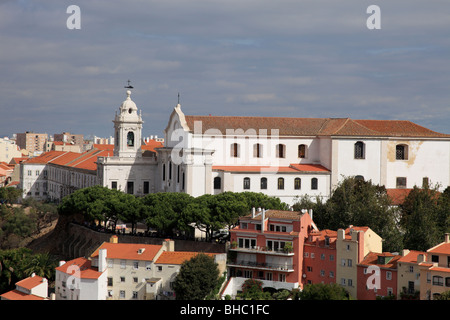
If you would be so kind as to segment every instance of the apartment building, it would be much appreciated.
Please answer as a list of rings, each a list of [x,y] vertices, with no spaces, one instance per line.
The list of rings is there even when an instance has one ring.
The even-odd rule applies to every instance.
[[[450,234],[446,232],[444,240],[445,241],[427,250],[426,255],[419,255],[417,259],[418,259],[420,271],[420,300],[431,300],[440,295],[442,292],[450,290]]]
[[[75,145],[83,146],[84,142],[84,136],[81,134],[72,134],[68,132],[64,132],[60,134],[54,134],[54,141],[57,142],[55,141],[63,142],[68,144]]]
[[[16,144],[21,148],[19,149],[24,149],[28,151],[30,156],[36,156],[40,154],[45,151],[46,143],[48,139],[48,134],[40,133],[28,132],[23,133],[16,133]]]
[[[303,252],[304,242],[310,231],[317,229],[308,211],[299,212],[293,211],[267,210],[258,208],[253,210],[252,214],[241,218],[238,226],[230,230],[231,251],[231,259],[228,263],[228,273],[230,277],[224,295],[229,294],[233,297],[247,278],[255,278],[261,280],[264,287],[271,287],[275,289],[287,289],[302,288],[304,283],[302,279],[303,273]]]
[[[371,252],[357,265],[357,275],[358,279],[357,300],[376,300],[377,296],[387,297],[388,296],[397,296],[397,276],[398,278],[397,266],[398,260],[403,256],[394,254],[387,252],[383,253]]]
[[[397,265],[398,278],[397,289],[397,299],[419,299],[420,285],[420,271],[419,264],[418,260],[419,256],[424,257],[426,256],[426,252],[404,249],[402,252],[402,257],[398,260]]]

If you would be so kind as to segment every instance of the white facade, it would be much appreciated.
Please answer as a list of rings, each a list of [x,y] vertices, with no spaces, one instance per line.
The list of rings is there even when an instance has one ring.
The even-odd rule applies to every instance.
[[[97,173],[100,185],[114,189],[117,189],[130,194],[139,195],[143,195],[157,191],[156,180],[156,155],[143,156],[141,148],[142,138],[142,118],[135,103],[131,99],[131,92],[127,90],[127,98],[121,105],[113,120],[115,133],[114,144],[114,153],[112,157],[99,157],[97,164]]]

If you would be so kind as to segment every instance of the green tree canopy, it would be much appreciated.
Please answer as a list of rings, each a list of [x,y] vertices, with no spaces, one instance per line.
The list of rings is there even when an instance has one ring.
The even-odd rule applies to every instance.
[[[177,300],[203,300],[215,289],[219,281],[219,272],[218,267],[213,258],[205,254],[199,254],[183,263],[178,274],[175,279],[173,286]]]
[[[318,283],[316,284],[307,284],[299,294],[300,300],[349,300],[349,296],[347,291],[339,285],[335,283],[326,284],[322,283]]]

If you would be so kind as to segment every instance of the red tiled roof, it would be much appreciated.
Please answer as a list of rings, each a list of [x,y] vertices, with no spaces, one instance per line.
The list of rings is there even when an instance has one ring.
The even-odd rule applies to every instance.
[[[190,131],[194,131],[194,123],[201,120],[201,128],[203,133],[208,130],[214,130],[224,135],[231,129],[242,129],[242,134],[259,134],[259,130],[267,130],[267,135],[275,134],[271,130],[275,129],[279,130],[277,135],[284,136],[290,135],[297,136],[330,136],[334,135],[349,136],[390,136],[413,137],[431,137],[450,138],[449,134],[438,133],[418,125],[409,121],[397,120],[353,120],[349,118],[301,118],[279,117],[261,117],[217,116],[202,116],[186,115],[185,118]]]
[[[107,249],[107,258],[116,259],[132,260],[136,260],[153,261],[155,256],[162,247],[162,245],[139,244],[129,243],[116,243],[104,242],[92,255],[91,257],[97,257],[100,249]],[[138,253],[140,249],[145,249],[142,253]]]
[[[376,265],[380,267],[393,269],[397,267],[397,264],[398,260],[403,256],[399,255],[394,255],[391,253],[386,252],[384,253],[379,253],[371,252],[365,256],[364,260],[359,263],[361,265],[365,265],[367,266],[372,265]],[[378,264],[378,258],[379,256],[392,257],[392,259],[386,264]]]
[[[283,173],[289,172],[293,173],[306,172],[331,172],[321,165],[311,164],[290,164],[290,166],[213,166],[212,169],[217,171],[236,172],[285,172]]]
[[[402,204],[407,196],[408,196],[412,189],[386,189],[388,197],[391,199],[393,205],[398,205]]]
[[[18,290],[13,290],[0,295],[0,296],[8,300],[45,300],[45,298],[30,294],[27,294]]]
[[[450,243],[446,243],[444,242],[440,244],[439,244],[436,246],[427,250],[427,252],[434,253],[436,253],[450,255]]]
[[[155,262],[157,264],[171,264],[180,265],[185,261],[189,260],[194,257],[201,253],[199,252],[181,252],[183,251],[176,252],[171,251],[173,252],[164,251],[160,256]],[[213,253],[203,253],[211,257],[213,257],[216,255]]]
[[[143,143],[140,149],[144,151],[149,151],[156,152],[155,148],[160,148],[164,146],[162,142],[157,141],[153,139]]]
[[[43,283],[44,278],[41,277],[37,275],[36,275],[24,279],[16,283],[16,286],[20,286],[20,287],[31,290],[33,288],[37,286],[42,283]]]
[[[402,256],[399,260],[399,262],[413,263],[417,263],[417,259],[418,255],[422,254],[426,256],[426,252],[418,251],[414,250],[410,250],[410,252],[404,256]]]
[[[98,271],[98,268],[91,266],[91,261],[85,258],[81,257],[67,262],[63,265],[56,268],[55,269],[62,272],[69,274],[73,274],[83,279],[98,279],[102,273]],[[75,271],[78,269],[79,273]],[[70,266],[70,271],[69,269]]]

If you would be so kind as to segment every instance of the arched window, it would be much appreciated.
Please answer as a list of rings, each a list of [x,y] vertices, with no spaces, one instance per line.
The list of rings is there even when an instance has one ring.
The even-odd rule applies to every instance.
[[[258,143],[253,145],[253,156],[256,158],[262,158],[263,146],[263,145]]]
[[[277,186],[279,190],[284,190],[284,178],[278,178],[278,184]]]
[[[311,189],[313,190],[317,190],[318,188],[318,179],[316,178],[312,178],[311,181]]]
[[[221,189],[221,177],[215,177],[214,180],[214,189]]]
[[[354,158],[357,159],[365,159],[365,144],[361,141],[359,141],[355,143],[354,148]]]
[[[245,177],[243,181],[243,189],[250,189],[250,179],[249,177]]]
[[[127,146],[132,147],[134,147],[134,134],[131,130],[129,133],[128,131],[127,138]]]
[[[400,145],[396,145],[396,160],[408,160],[408,146],[404,144],[398,144]]]
[[[286,148],[284,144],[278,144],[276,147],[276,157],[279,158],[285,158],[285,150],[286,152],[285,148]]]
[[[306,158],[306,145],[304,144],[302,144],[298,146],[298,157],[301,158]]]
[[[263,177],[262,179],[261,177],[260,184],[260,189],[267,189],[267,178]]]
[[[294,189],[296,190],[300,190],[301,188],[301,179],[299,178],[295,178],[294,181]]]
[[[230,152],[230,156],[233,157],[239,157],[240,151],[240,147],[238,143],[234,143],[232,144],[231,145]]]
[[[165,181],[166,173],[166,168],[165,164],[163,164],[162,169],[162,180]]]

